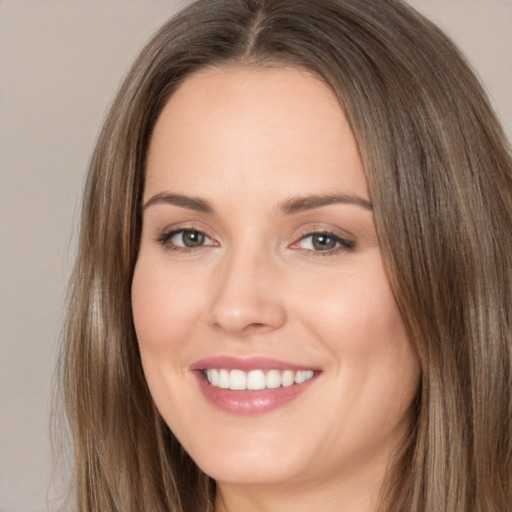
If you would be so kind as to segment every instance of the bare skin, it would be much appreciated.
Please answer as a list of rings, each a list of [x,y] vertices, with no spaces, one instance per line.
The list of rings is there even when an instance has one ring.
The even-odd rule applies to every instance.
[[[323,82],[303,71],[290,68],[232,68],[203,70],[188,78],[163,109],[151,141],[148,162],[142,239],[132,287],[133,313],[145,374],[153,397],[166,422],[198,465],[217,482],[216,512],[273,512],[300,511],[373,512],[391,454],[399,444],[410,423],[410,407],[418,388],[419,366],[384,270],[362,163],[352,131],[333,93]],[[247,415],[235,407],[224,411],[200,389],[207,388],[207,367],[197,372],[197,361],[228,357],[245,362],[261,357],[315,372],[293,400],[262,412],[256,407]]]

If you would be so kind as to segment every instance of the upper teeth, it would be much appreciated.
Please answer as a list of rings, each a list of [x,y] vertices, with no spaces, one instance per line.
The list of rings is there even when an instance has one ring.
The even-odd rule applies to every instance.
[[[304,370],[296,371],[288,370],[282,371],[274,369],[266,371],[266,373],[262,370],[254,370],[247,372],[236,369],[231,370],[221,369],[209,369],[204,372],[207,380],[212,386],[225,389],[238,390],[254,390],[273,389],[281,387],[289,387],[295,384],[300,384],[312,378],[314,374],[313,370]]]

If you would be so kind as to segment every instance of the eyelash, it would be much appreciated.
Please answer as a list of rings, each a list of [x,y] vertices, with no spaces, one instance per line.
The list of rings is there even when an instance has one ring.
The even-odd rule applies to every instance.
[[[345,239],[331,232],[323,230],[314,231],[309,231],[303,234],[292,246],[296,245],[311,237],[318,236],[324,236],[334,241],[337,246],[334,248],[325,250],[305,249],[296,249],[311,255],[320,257],[336,255],[341,252],[347,252],[355,249],[356,245],[355,242]]]
[[[183,252],[187,253],[203,249],[210,245],[203,245],[195,247],[179,246],[171,243],[171,239],[178,234],[193,233],[203,236],[207,239],[211,240],[211,238],[203,231],[197,229],[189,228],[182,228],[162,233],[157,239],[158,242],[168,250],[178,252]]]
[[[322,230],[318,231],[309,231],[305,233],[296,241],[290,247],[298,244],[311,237],[318,236],[324,236],[334,241],[337,247],[325,250],[306,249],[296,248],[300,251],[315,256],[325,256],[334,255],[340,252],[354,250],[356,246],[355,242],[340,237],[331,232]],[[188,253],[203,249],[212,245],[200,245],[196,247],[179,246],[169,242],[176,235],[188,233],[197,234],[211,240],[211,238],[203,231],[197,229],[187,228],[182,228],[162,233],[156,240],[169,251],[182,252]]]

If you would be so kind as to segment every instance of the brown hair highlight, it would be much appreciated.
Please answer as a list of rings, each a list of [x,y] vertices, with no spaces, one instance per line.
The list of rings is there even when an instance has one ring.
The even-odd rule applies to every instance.
[[[138,251],[145,160],[152,129],[167,99],[192,72],[210,66],[286,65],[306,69],[321,77],[335,91],[354,131],[364,163],[386,270],[420,360],[422,378],[409,437],[391,464],[382,494],[382,512],[504,512],[512,502],[512,367],[511,345],[512,257],[512,165],[510,147],[477,79],[456,48],[436,27],[399,0],[212,0],[195,2],[166,24],[146,46],[124,81],[101,132],[91,163],[84,197],[78,253],[71,284],[62,360],[63,397],[74,442],[75,488],[79,512],[133,511],[195,512],[213,510],[214,484],[182,449],[157,412],[144,380],[131,313],[130,286]]]

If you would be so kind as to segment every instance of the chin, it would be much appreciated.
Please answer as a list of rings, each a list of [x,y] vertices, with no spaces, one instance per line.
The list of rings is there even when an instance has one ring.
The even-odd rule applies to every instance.
[[[283,482],[290,481],[299,476],[302,463],[290,454],[280,454],[278,450],[267,449],[260,444],[255,444],[251,447],[246,445],[244,449],[230,449],[216,450],[206,454],[203,450],[198,458],[192,456],[199,468],[209,476],[218,482],[245,485],[251,485],[278,484]]]

